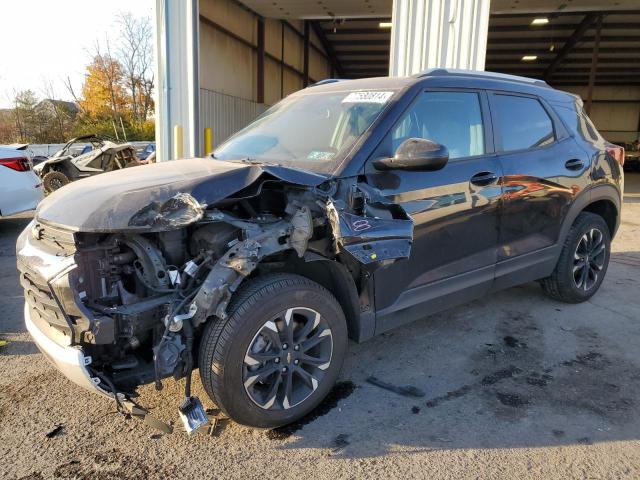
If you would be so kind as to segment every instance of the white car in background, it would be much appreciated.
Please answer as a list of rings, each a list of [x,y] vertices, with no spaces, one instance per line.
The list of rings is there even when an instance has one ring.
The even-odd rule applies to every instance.
[[[6,216],[25,211],[35,209],[38,204],[43,197],[43,192],[41,180],[33,171],[31,159],[26,151],[13,148],[0,147],[0,217]]]

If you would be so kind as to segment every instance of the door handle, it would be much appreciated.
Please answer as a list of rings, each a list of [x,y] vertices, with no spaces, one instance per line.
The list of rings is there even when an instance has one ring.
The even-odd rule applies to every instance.
[[[496,174],[492,172],[480,172],[471,177],[470,182],[471,183],[478,186],[485,186],[495,182],[499,178]]]
[[[584,164],[583,160],[577,159],[570,159],[572,160],[568,160],[565,164],[565,167],[570,170],[579,170],[583,168]]]

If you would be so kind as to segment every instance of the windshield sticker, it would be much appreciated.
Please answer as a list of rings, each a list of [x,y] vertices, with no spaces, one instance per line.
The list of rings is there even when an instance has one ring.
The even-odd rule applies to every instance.
[[[371,103],[382,104],[386,103],[393,94],[393,92],[389,91],[358,91],[349,93],[342,101],[342,103]]]
[[[312,151],[308,154],[307,159],[310,160],[317,160],[321,161],[326,160],[330,160],[335,154],[334,152],[328,151]]]

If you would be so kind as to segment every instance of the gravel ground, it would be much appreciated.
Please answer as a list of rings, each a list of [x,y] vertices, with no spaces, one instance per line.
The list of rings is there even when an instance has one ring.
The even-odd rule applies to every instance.
[[[0,220],[0,311],[0,336],[11,343],[0,349],[0,478],[169,478],[173,477],[294,478],[314,477],[320,479],[367,477],[456,478],[640,478],[640,357],[637,352],[640,338],[640,243],[640,175],[628,174],[622,227],[613,245],[612,263],[600,292],[587,303],[572,306],[547,300],[537,284],[526,284],[409,325],[360,345],[352,344],[342,374],[343,381],[313,419],[275,432],[253,430],[222,421],[214,436],[199,434],[189,437],[177,428],[172,435],[162,435],[137,421],[117,415],[113,404],[70,383],[47,363],[26,335],[22,320],[22,296],[15,267],[14,239],[29,220],[27,216]],[[167,381],[161,393],[148,386],[141,389],[141,403],[152,408],[154,415],[166,421],[178,421],[176,407],[181,398],[182,382]],[[370,375],[397,385],[411,385],[425,392],[422,398],[405,397],[365,382]],[[208,408],[213,407],[195,377],[196,392]],[[46,437],[60,424],[57,435]]]

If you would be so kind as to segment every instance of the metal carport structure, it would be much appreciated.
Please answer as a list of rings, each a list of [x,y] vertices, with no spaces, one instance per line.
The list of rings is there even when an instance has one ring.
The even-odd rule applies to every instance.
[[[640,5],[634,0],[611,2],[588,0],[534,0],[527,2],[509,0],[443,0],[272,0],[156,0],[158,79],[156,127],[159,159],[176,158],[182,144],[184,157],[204,154],[202,129],[211,127],[216,145],[281,98],[317,80],[330,77],[353,78],[394,74],[411,74],[424,68],[437,66],[480,69],[542,78],[553,86],[581,94],[598,128],[613,142],[637,141],[640,128]]]

